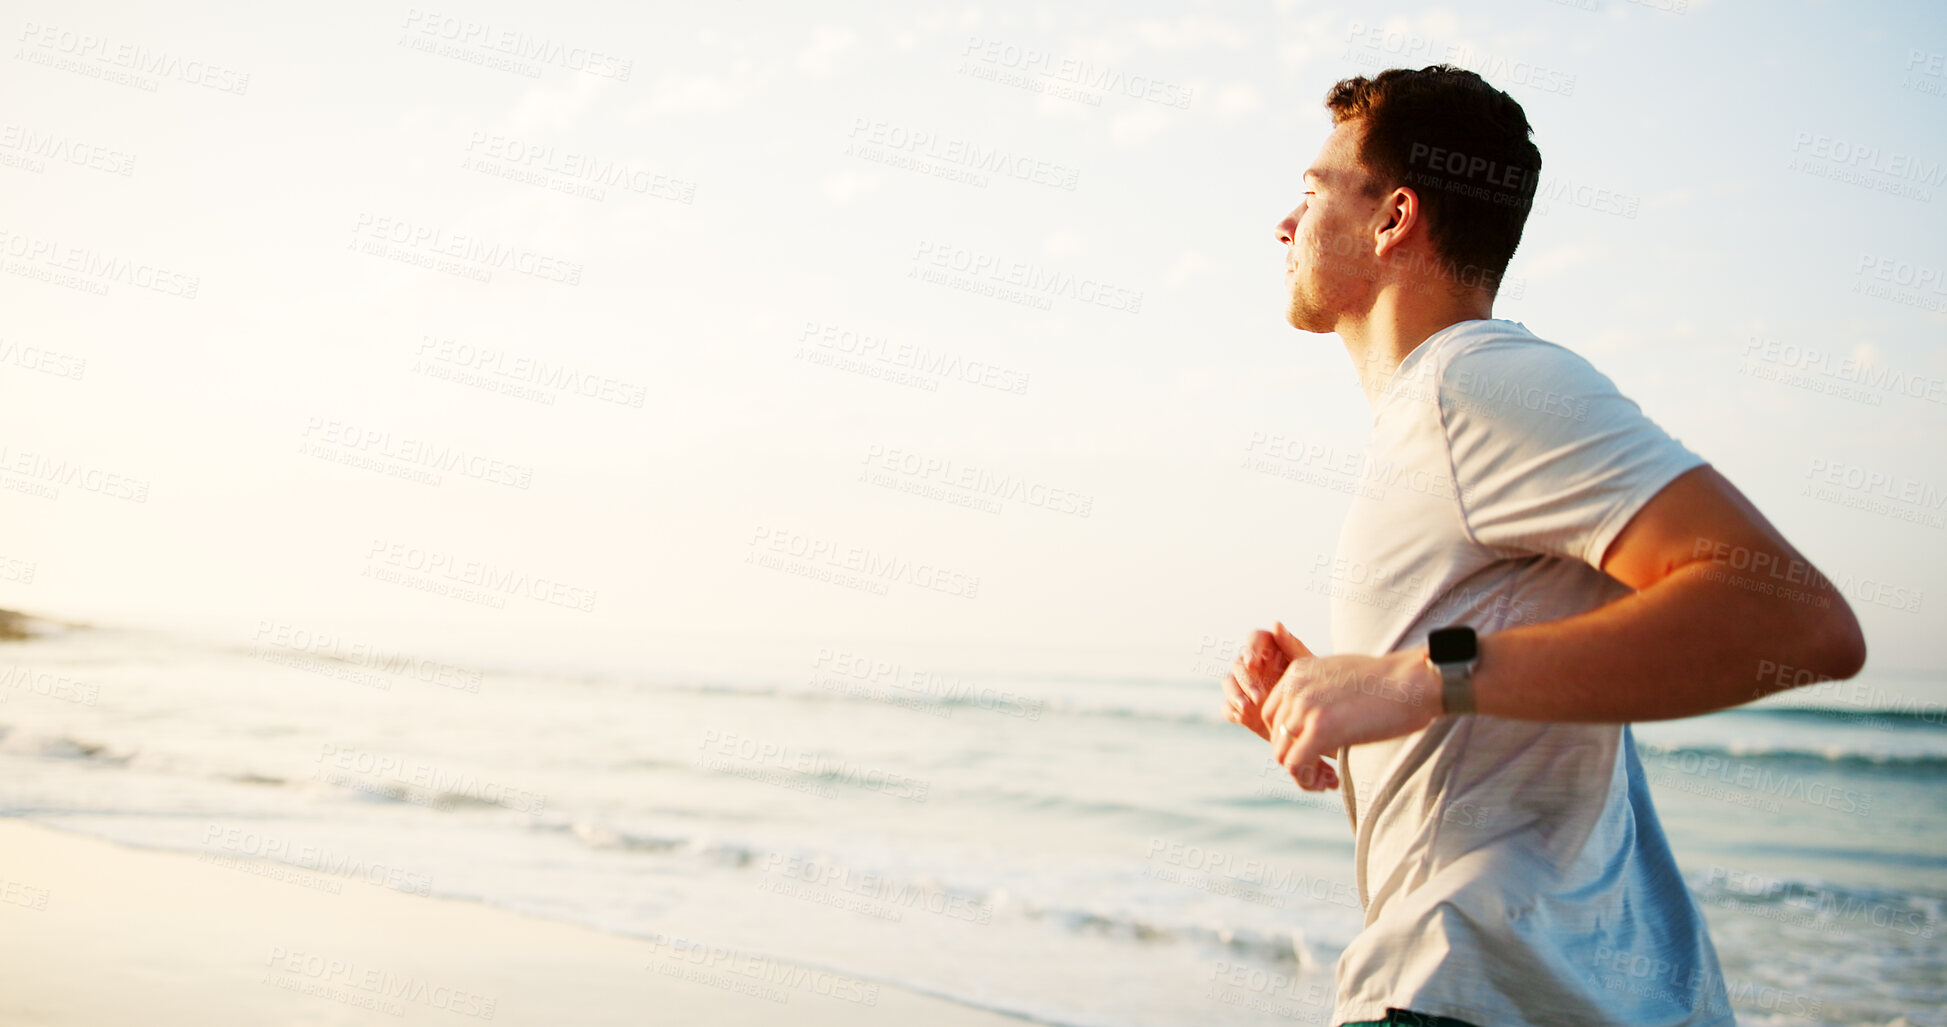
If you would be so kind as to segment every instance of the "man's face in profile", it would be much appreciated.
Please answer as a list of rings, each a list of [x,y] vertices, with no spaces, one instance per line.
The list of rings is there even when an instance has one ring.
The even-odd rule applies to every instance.
[[[1379,266],[1371,238],[1379,198],[1369,192],[1369,176],[1356,160],[1364,123],[1356,120],[1340,123],[1327,137],[1316,159],[1304,174],[1305,199],[1278,227],[1279,240],[1288,246],[1286,261],[1287,320],[1294,327],[1307,332],[1333,332],[1344,312],[1365,310]]]

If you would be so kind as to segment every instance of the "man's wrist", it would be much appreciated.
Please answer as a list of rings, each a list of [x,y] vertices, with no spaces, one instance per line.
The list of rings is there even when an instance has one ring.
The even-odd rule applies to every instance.
[[[1433,716],[1437,718],[1452,715],[1449,708],[1445,677],[1439,666],[1423,654],[1419,660],[1418,665],[1423,684],[1423,694],[1429,697],[1429,701],[1434,711]]]
[[[1427,657],[1426,648],[1422,646],[1414,650],[1402,651],[1398,654],[1409,659],[1411,664],[1399,673],[1400,679],[1408,682],[1408,701],[1416,707],[1431,708],[1433,719],[1444,715],[1442,703],[1442,678],[1438,669]]]

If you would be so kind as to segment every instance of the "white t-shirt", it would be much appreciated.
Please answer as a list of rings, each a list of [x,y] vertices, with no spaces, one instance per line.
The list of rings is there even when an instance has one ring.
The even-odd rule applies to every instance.
[[[1410,736],[1342,749],[1340,777],[1356,838],[1357,881],[1367,921],[1339,960],[1334,1023],[1382,1019],[1390,1006],[1498,1027],[1715,1025],[1734,1022],[1705,923],[1670,854],[1627,725],[1536,722],[1478,715],[1440,718]],[[1376,654],[1422,645],[1433,628],[1464,623],[1485,637],[1504,628],[1570,617],[1630,593],[1598,569],[1606,549],[1638,510],[1675,478],[1703,462],[1660,429],[1581,356],[1538,339],[1515,321],[1465,321],[1437,332],[1407,356],[1375,402],[1367,483],[1352,503],[1324,590],[1330,591],[1334,652]]]

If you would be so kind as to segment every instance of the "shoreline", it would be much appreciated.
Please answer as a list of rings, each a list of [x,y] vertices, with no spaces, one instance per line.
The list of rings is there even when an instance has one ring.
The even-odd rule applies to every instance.
[[[0,1022],[27,1027],[133,1023],[202,1027],[208,1023],[401,1024],[580,1024],[707,1023],[774,1027],[781,1017],[806,1025],[940,1024],[949,1027],[1015,1027],[1032,1021],[896,987],[672,937],[639,940],[460,900],[416,896],[354,881],[336,893],[311,889],[188,854],[130,847],[11,817],[0,818]]]

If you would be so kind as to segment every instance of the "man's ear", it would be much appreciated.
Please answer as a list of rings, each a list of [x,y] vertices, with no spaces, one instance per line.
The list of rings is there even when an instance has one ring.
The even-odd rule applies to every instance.
[[[1384,257],[1408,238],[1411,233],[1420,229],[1420,205],[1416,191],[1403,186],[1394,189],[1385,196],[1375,216],[1374,248],[1376,256]]]

